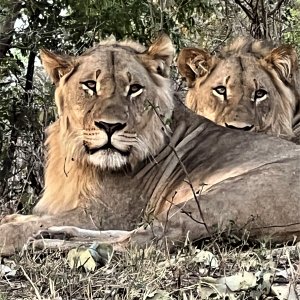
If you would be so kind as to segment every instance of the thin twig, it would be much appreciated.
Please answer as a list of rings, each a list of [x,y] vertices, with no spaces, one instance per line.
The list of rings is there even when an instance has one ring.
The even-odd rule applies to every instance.
[[[167,222],[169,221],[167,221],[169,218],[169,214],[174,202],[174,199],[177,193],[177,191],[175,191],[173,196],[172,197],[171,202],[170,200],[170,205],[167,211],[166,220],[165,224],[164,225],[164,232],[166,232]]]
[[[242,8],[242,9],[246,14],[249,18],[249,19],[253,21],[254,19],[254,17],[249,9],[244,6],[241,1],[237,0],[235,0],[235,3]],[[247,4],[249,5],[248,2]]]
[[[203,222],[203,224],[209,235],[211,235],[211,234],[205,221],[204,218],[201,208],[200,203],[198,196],[197,196],[191,180],[189,175],[182,161],[178,155],[176,150],[175,149],[172,145],[168,144],[172,151],[175,155],[187,178],[187,180],[186,182],[190,187],[192,191],[194,199],[195,199],[198,210],[201,218]],[[155,106],[148,100],[147,100],[149,104],[157,115],[160,121],[161,121],[165,128],[166,128],[166,125],[157,111]],[[199,196],[200,196],[203,189],[203,185],[202,188]]]
[[[38,299],[38,300],[42,300],[41,296],[37,288],[28,275],[25,271],[23,267],[21,265],[20,267],[23,273],[26,278],[30,283],[33,288]]]
[[[66,171],[66,161],[67,157],[65,157],[64,162],[64,167],[63,168],[65,176],[68,177],[68,173]]]
[[[193,217],[191,212],[188,212],[183,209],[180,210],[180,211],[185,214],[189,217],[194,221],[197,223],[205,226],[205,223],[198,220]]]
[[[285,0],[281,0],[280,1],[279,0],[273,10],[270,11],[270,13],[269,11],[267,15],[268,17],[273,15],[273,13],[274,15],[276,11],[280,9],[281,5],[283,4]]]
[[[206,223],[204,219],[204,217],[201,208],[199,199],[202,191],[203,189],[203,185],[199,197],[197,196],[191,180],[189,175],[185,167],[177,153],[175,149],[170,145],[168,146],[171,147],[171,148],[173,152],[177,158],[187,178],[187,180],[186,182],[190,187],[192,191],[194,199],[195,199],[198,210],[204,225],[206,229],[210,236],[210,232]]]

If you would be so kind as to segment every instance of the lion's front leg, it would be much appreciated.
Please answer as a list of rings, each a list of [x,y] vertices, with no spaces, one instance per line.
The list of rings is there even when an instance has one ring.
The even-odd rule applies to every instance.
[[[12,215],[8,215],[1,220],[0,231],[0,255],[10,255],[23,248],[23,246],[27,244],[28,240],[42,230],[46,230],[52,226],[62,226],[69,225],[76,226],[84,228],[93,229],[97,228],[88,214],[81,210],[73,210],[59,215],[50,216],[26,215],[20,215],[16,214]]]
[[[8,256],[14,254],[18,250],[22,250],[23,246],[27,244],[28,239],[36,232],[37,232],[44,226],[40,217],[36,215],[27,215],[13,214],[5,216],[0,219],[0,255],[4,256]]]
[[[71,226],[54,226],[45,230],[41,230],[34,236],[34,240],[32,241],[32,245],[34,249],[55,249],[68,250],[79,246],[86,245],[90,246],[94,242],[102,244],[109,244],[113,246],[114,250],[124,251],[129,244],[130,244],[131,238],[135,230],[131,231],[117,230],[92,230]]]
[[[4,218],[3,223],[0,227],[0,255],[6,256],[11,255],[20,250],[30,242],[34,248],[54,248],[67,249],[73,246],[75,247],[80,244],[89,243],[96,241],[100,243],[107,243],[116,246],[115,249],[125,248],[128,244],[132,235],[132,231],[128,231],[108,230],[104,231],[97,227],[90,215],[84,211],[77,209],[54,216],[44,216],[30,215],[26,216],[18,215],[10,215]]]
[[[0,224],[4,224],[8,223],[17,222],[34,221],[39,219],[40,217],[36,215],[28,215],[14,214],[10,214],[12,215],[7,215],[2,217],[0,220]]]
[[[17,251],[22,249],[24,245],[26,245],[29,238],[33,236],[34,233],[39,231],[43,227],[43,223],[37,220],[33,221],[29,221],[15,222],[7,223],[0,225],[0,256],[6,256],[14,254]]]

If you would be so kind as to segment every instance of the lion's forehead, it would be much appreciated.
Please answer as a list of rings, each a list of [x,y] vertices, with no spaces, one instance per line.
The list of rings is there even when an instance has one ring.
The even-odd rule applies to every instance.
[[[229,58],[220,60],[216,66],[213,72],[209,76],[207,83],[211,85],[225,85],[229,88],[233,90],[248,90],[246,89],[255,90],[261,88],[269,88],[273,86],[273,84],[269,74],[264,68],[264,67],[258,59],[254,57],[249,55],[243,56],[233,56]]]
[[[146,76],[141,75],[145,73],[145,67],[139,60],[136,53],[127,50],[122,48],[104,47],[104,49],[98,49],[92,52],[88,55],[85,54],[79,57],[78,61],[77,72],[78,76],[83,78],[86,77],[92,77],[96,75],[94,73],[101,74],[101,77],[114,77],[118,75],[121,76],[128,76],[128,71],[132,77],[136,77],[142,79]]]

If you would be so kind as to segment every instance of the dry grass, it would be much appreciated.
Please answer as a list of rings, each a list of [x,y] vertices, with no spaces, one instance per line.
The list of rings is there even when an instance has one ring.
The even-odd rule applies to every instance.
[[[115,253],[111,261],[103,267],[99,266],[95,272],[86,272],[82,269],[71,270],[67,264],[66,253],[58,251],[50,252],[45,251],[39,252],[26,251],[13,257],[10,261],[2,259],[2,264],[9,266],[15,264],[16,276],[0,279],[0,300],[17,299],[99,299],[180,299],[188,300],[200,299],[200,281],[205,277],[219,279],[242,271],[271,273],[275,275],[272,280],[272,284],[280,283],[286,286],[290,283],[293,289],[300,280],[300,250],[296,247],[282,248],[273,252],[264,244],[248,245],[246,241],[235,244],[218,240],[211,240],[198,246],[203,250],[210,251],[218,261],[218,266],[199,260],[199,250],[193,246],[189,245],[178,249],[172,254],[161,251],[154,246],[143,250],[131,249],[124,253]],[[227,299],[254,299],[254,292],[252,288],[233,294],[236,296]],[[275,299],[269,292],[262,298]],[[226,299],[220,295],[213,295],[212,299]],[[287,273],[287,277],[281,275]]]
[[[298,291],[298,296],[293,294],[287,299],[283,293],[282,297],[275,296],[274,291],[268,289],[261,291],[262,277],[257,280],[258,284],[255,288],[241,290],[226,297],[217,293],[211,295],[209,299],[286,299],[290,300],[299,299],[300,291],[300,247],[279,245],[273,245],[263,242],[252,244],[248,242],[247,238],[239,239],[228,231],[226,237],[222,236],[202,242],[196,246],[188,244],[170,253],[153,246],[143,250],[131,249],[124,253],[115,253],[110,261],[104,266],[100,266],[93,272],[86,272],[83,268],[74,270],[70,269],[67,260],[67,252],[59,251],[43,251],[35,252],[30,249],[16,255],[8,260],[0,257],[0,264],[10,267],[17,271],[15,276],[0,276],[0,300],[35,299],[69,300],[90,299],[150,299],[154,300],[181,299],[186,300],[203,299],[205,288],[217,285],[202,283],[206,277],[217,281],[221,279],[243,271],[247,271],[254,274],[273,274],[272,285]],[[209,262],[199,259],[200,250],[209,251],[218,262],[218,266],[213,265],[213,261]],[[2,205],[2,213],[6,212],[7,207]]]

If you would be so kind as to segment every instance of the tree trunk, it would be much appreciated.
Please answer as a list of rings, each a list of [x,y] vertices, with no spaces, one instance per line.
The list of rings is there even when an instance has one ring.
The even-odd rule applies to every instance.
[[[8,148],[3,159],[2,168],[0,171],[0,177],[1,181],[0,186],[0,198],[1,196],[5,198],[7,193],[8,181],[12,174],[12,167],[15,156],[16,147],[17,143],[18,135],[18,130],[16,125],[18,118],[19,120],[20,115],[17,111],[17,108],[15,103],[12,104],[12,109],[11,111],[9,120],[11,125],[11,129],[10,140]]]
[[[28,108],[27,112],[29,112],[30,103],[32,102],[33,76],[34,72],[34,64],[36,53],[30,50],[28,61],[27,71],[26,76],[25,91],[23,103],[23,107],[17,107],[13,101],[10,117],[11,130],[10,139],[9,145],[4,159],[3,160],[3,165],[0,171],[1,184],[0,187],[0,195],[5,198],[8,190],[8,180],[13,174],[12,169],[16,154],[18,138],[23,127],[29,124],[24,124],[25,120],[23,115],[26,115],[26,106]],[[41,186],[37,186],[37,191],[41,190]],[[31,119],[29,115],[27,114],[29,119]],[[34,180],[31,178],[32,182]]]
[[[28,108],[33,102],[32,95],[33,85],[34,65],[36,54],[35,52],[31,51],[30,51],[26,76],[25,93],[25,102]],[[35,194],[38,195],[40,194],[42,190],[42,186],[40,180],[35,176],[38,175],[34,172],[34,168],[30,168],[34,163],[31,158],[30,160],[29,158],[30,166],[28,166],[28,175],[29,183]],[[33,151],[36,151],[40,144],[39,140],[37,144],[35,137],[33,137]],[[30,119],[34,123],[36,119],[36,110],[32,109],[28,114],[31,113],[33,114]],[[36,128],[32,127],[31,128],[31,132],[34,136],[36,133]]]

